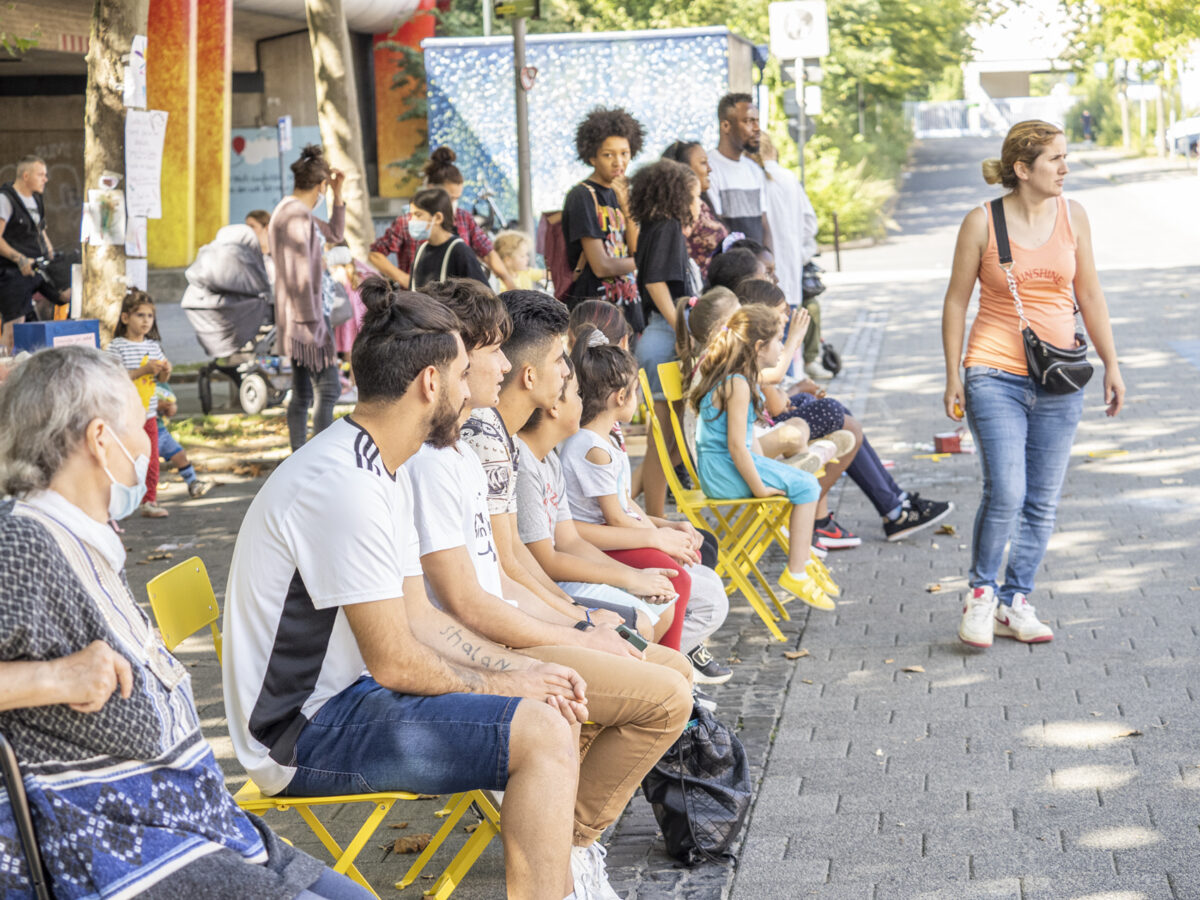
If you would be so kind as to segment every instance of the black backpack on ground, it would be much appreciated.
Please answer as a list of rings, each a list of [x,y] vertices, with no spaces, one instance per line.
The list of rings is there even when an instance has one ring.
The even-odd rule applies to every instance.
[[[691,719],[681,736],[643,780],[642,789],[653,810],[663,834],[667,853],[690,868],[704,861],[733,861],[730,851],[750,809],[752,794],[747,756],[741,742],[731,730],[700,706],[695,706]]]

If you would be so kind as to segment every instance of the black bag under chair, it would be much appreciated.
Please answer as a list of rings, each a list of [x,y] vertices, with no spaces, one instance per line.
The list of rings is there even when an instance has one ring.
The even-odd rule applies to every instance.
[[[691,719],[681,736],[644,778],[642,789],[653,810],[664,837],[666,851],[670,856],[689,867],[705,861],[733,861],[730,850],[742,828],[750,807],[752,794],[747,756],[743,746],[732,730],[703,708],[696,705]]]

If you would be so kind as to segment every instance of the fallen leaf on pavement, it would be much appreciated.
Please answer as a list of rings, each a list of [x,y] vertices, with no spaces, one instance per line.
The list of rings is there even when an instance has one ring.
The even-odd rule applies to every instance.
[[[799,659],[810,655],[809,651],[805,649],[801,649],[796,651],[785,651],[784,655],[786,659],[793,660]]]
[[[421,834],[411,835],[398,838],[394,841],[391,848],[393,853],[400,854],[419,853],[425,849],[432,840],[432,833],[423,833]]]
[[[942,585],[939,583],[933,583],[926,586],[926,592],[933,593],[942,591]]]
[[[953,536],[958,534],[957,533],[955,526],[950,524],[944,524],[937,529],[936,533]]]
[[[1118,733],[1113,736],[1117,738],[1143,736],[1143,734],[1140,730],[1132,729]]]
[[[464,826],[464,832],[471,834],[475,832],[481,823],[479,822],[474,822]]]
[[[153,552],[147,555],[147,561],[168,560],[173,558],[174,554],[170,552]]]
[[[802,679],[802,683],[811,685],[812,683],[813,685],[813,680],[809,679]]]
[[[738,664],[742,662],[740,658],[735,656],[731,656],[727,658],[727,662],[731,664]]]
[[[910,666],[904,667],[902,669],[903,672],[914,673],[924,673],[925,669],[920,665],[914,665]]]
[[[890,664],[894,663],[894,659],[890,658],[884,660],[885,665],[886,664]]]
[[[408,827],[410,823],[406,822],[395,823],[388,826],[393,829],[404,829]]]

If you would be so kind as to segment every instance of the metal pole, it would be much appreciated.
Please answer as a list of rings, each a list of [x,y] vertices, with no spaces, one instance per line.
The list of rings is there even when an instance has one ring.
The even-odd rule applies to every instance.
[[[482,6],[483,22],[483,36],[491,36],[493,24],[492,22],[493,16],[493,0],[483,0]]]
[[[802,188],[805,184],[805,154],[806,132],[806,104],[804,88],[805,78],[804,59],[797,59],[795,64],[798,113],[799,155],[799,175]]]
[[[522,83],[522,71],[525,66],[525,45],[526,23],[524,16],[513,19],[514,76],[515,86],[517,141],[518,198],[518,222],[520,230],[532,235],[534,227],[532,211],[531,184],[531,159],[530,155],[527,93]]]
[[[834,244],[836,271],[841,273],[840,244],[840,230],[838,214],[835,211],[832,215],[834,230]]]

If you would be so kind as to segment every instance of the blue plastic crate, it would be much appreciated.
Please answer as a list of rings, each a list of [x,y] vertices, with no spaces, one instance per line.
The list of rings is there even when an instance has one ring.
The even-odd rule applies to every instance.
[[[23,351],[34,352],[51,347],[71,345],[84,345],[99,349],[100,345],[99,319],[81,319],[77,320],[47,321],[17,324],[13,327],[14,343],[14,354]]]

